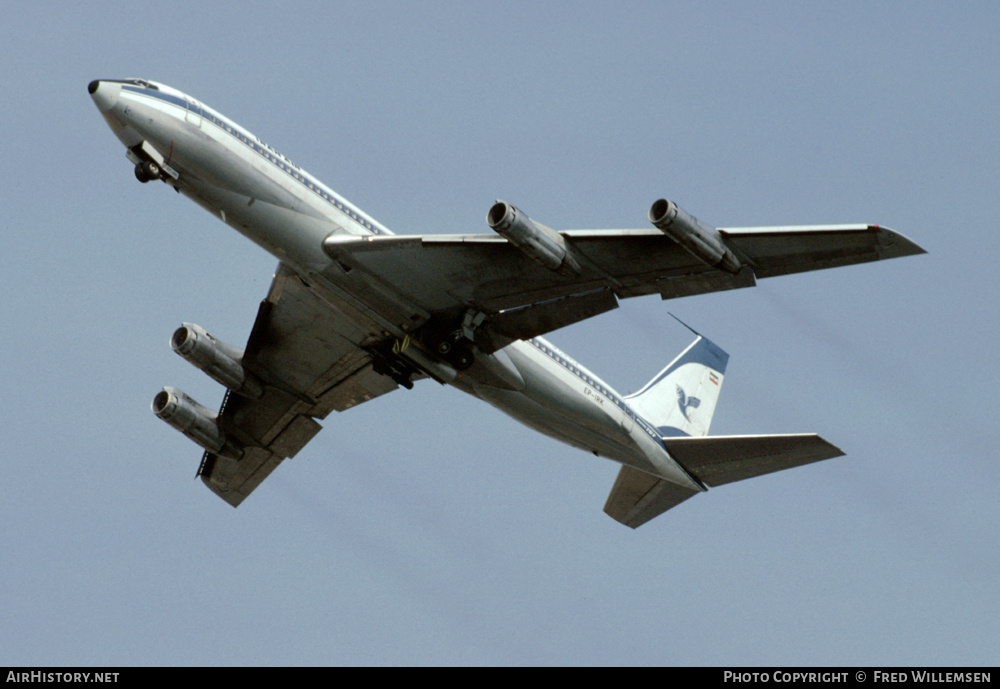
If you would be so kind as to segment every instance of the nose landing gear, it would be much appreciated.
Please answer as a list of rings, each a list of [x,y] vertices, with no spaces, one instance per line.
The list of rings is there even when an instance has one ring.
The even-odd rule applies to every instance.
[[[162,180],[172,184],[180,178],[178,172],[171,167],[169,163],[174,153],[174,144],[172,140],[169,145],[169,152],[165,155],[145,140],[127,150],[127,157],[135,166],[135,176],[140,182],[145,183],[154,180]]]
[[[149,160],[138,162],[135,167],[135,175],[138,180],[143,183],[162,178],[162,170],[158,164]]]

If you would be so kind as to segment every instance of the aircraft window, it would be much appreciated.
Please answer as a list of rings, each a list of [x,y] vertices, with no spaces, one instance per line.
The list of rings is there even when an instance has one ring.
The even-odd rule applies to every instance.
[[[147,81],[142,79],[126,79],[125,82],[137,85],[146,88],[153,90],[159,90],[158,86]]]

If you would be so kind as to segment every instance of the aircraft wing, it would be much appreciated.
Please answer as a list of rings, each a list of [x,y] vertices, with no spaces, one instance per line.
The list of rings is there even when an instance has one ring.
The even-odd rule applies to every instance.
[[[256,400],[228,392],[218,418],[220,428],[245,448],[240,460],[206,451],[198,474],[208,487],[235,507],[266,478],[283,459],[294,456],[321,428],[316,419],[324,419],[332,410],[342,411],[397,388],[392,378],[373,372],[371,354],[359,346],[366,336],[359,326],[338,315],[329,304],[320,301],[294,271],[280,264],[268,295],[262,303],[243,356],[243,366],[265,383],[263,395]]]
[[[527,339],[617,307],[617,299],[657,293],[664,299],[751,286],[760,278],[924,253],[922,249],[898,233],[872,224],[719,229],[726,243],[746,266],[737,275],[706,265],[657,229],[615,230],[573,230],[560,233],[579,260],[579,271],[549,269],[497,234],[352,237],[332,236],[324,242],[324,249],[344,270],[357,271],[375,284],[404,295],[428,313],[459,315],[471,309],[486,316],[474,339],[479,347],[489,353],[516,339]]]

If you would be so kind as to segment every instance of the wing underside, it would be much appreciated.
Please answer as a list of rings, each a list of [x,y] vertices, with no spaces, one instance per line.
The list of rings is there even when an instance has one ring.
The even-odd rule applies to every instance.
[[[265,383],[263,396],[255,400],[228,393],[218,417],[220,428],[243,448],[243,456],[238,459],[206,451],[199,473],[206,485],[235,507],[286,458],[292,457],[322,429],[316,419],[323,419],[332,411],[341,411],[396,389],[394,380],[373,371],[371,354],[359,345],[367,335],[348,319],[339,316],[334,307],[315,295],[306,282],[282,264],[276,275],[267,299],[262,303],[243,357],[243,366]]]
[[[916,254],[924,251],[898,233],[870,224],[758,228],[720,229],[727,244],[745,265],[736,275],[701,262],[657,229],[615,230],[573,230],[559,233],[571,245],[580,270],[553,270],[537,262],[499,235],[444,235],[357,237],[328,237],[323,247],[341,268],[366,277],[370,285],[403,295],[424,314],[479,312],[486,317],[475,338],[482,351],[493,351],[516,339],[527,339],[616,307],[618,299],[654,294],[666,299],[752,286],[757,279]]]
[[[620,470],[604,508],[605,513],[617,521],[634,529],[697,494],[697,491],[683,487],[661,478],[624,465]]]

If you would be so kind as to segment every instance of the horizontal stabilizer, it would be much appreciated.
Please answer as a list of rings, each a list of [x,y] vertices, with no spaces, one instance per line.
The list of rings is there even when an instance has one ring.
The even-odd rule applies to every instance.
[[[783,435],[680,437],[663,438],[663,443],[670,454],[692,476],[706,486],[713,487],[843,455],[841,450],[814,434]],[[609,516],[634,529],[693,496],[697,492],[625,465],[620,471],[604,509]]]
[[[667,451],[693,476],[707,486],[711,487],[746,479],[843,455],[841,450],[814,434],[794,434],[790,435],[719,436],[694,438],[676,437],[662,439]]]
[[[697,492],[628,466],[622,466],[603,511],[616,520],[634,529],[698,493]]]

